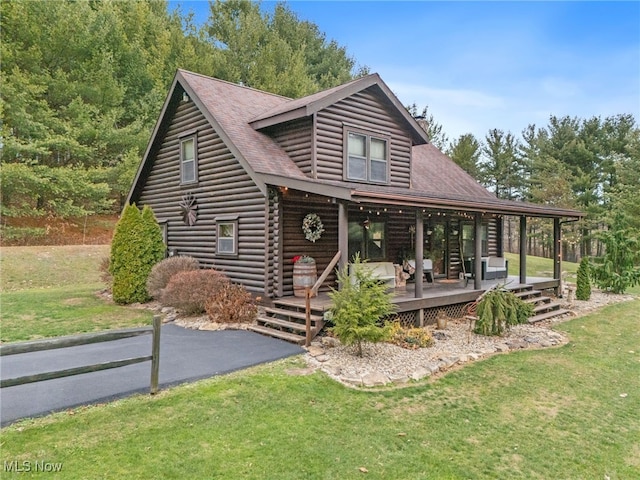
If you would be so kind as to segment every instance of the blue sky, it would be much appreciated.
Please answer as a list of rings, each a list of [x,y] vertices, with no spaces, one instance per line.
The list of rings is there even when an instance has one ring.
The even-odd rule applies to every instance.
[[[415,103],[422,109],[426,105],[451,139],[468,132],[482,139],[492,127],[518,134],[530,123],[545,127],[550,115],[586,118],[631,113],[640,122],[640,2],[556,2],[550,1],[526,2],[328,1],[293,1],[286,4],[302,19],[315,23],[328,39],[335,39],[359,65],[365,65],[379,74],[404,105]],[[208,16],[208,1],[179,0],[170,2],[170,8],[180,5],[183,12],[193,11],[197,22],[205,22]],[[276,3],[264,1],[263,8],[270,11]]]

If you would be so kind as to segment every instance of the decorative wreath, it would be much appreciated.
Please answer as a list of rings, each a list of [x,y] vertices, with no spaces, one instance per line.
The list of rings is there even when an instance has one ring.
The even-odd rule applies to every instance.
[[[325,231],[323,224],[319,216],[315,213],[311,213],[306,215],[302,223],[302,229],[304,233],[307,240],[314,242],[321,238],[321,234]]]

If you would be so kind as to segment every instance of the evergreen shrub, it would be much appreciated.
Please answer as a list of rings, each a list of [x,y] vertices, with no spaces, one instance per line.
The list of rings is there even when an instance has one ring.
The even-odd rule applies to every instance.
[[[200,267],[198,260],[189,256],[175,256],[164,259],[152,267],[151,271],[147,280],[146,287],[150,296],[155,299],[159,299],[163,290],[167,285],[172,277],[179,272],[196,270]]]
[[[514,293],[500,288],[486,292],[478,304],[477,309],[477,318],[474,331],[479,334],[486,335],[503,335],[511,326],[528,322],[529,317],[533,315],[533,305],[523,301],[517,297]]]
[[[393,312],[394,306],[391,301],[391,295],[387,293],[385,285],[376,278],[365,266],[357,254],[352,262],[354,279],[350,276],[347,267],[338,271],[337,279],[340,286],[340,290],[333,290],[329,295],[334,303],[331,309],[331,316],[334,326],[331,330],[344,345],[356,345],[358,356],[362,356],[362,342],[377,342],[385,340],[389,337],[390,327],[380,323]]]
[[[201,269],[197,270],[179,272],[172,277],[167,285],[163,290],[160,296],[160,302],[163,306],[172,307],[187,315],[200,314],[206,312],[206,304],[209,299],[217,297],[229,282],[228,278],[220,272],[212,269]]]
[[[149,274],[153,266],[163,258],[165,249],[162,238],[162,232],[150,207],[144,206],[142,213],[134,203],[126,206],[115,228],[111,246],[109,270],[113,278],[112,292],[114,301],[121,304],[125,304],[148,301],[150,297],[147,292],[146,283]]]
[[[210,297],[205,303],[205,309],[211,321],[218,323],[250,323],[255,320],[257,313],[257,308],[250,294],[245,288],[240,285],[228,282],[224,284],[216,295]]]
[[[590,269],[590,265],[588,257],[583,257],[580,262],[577,274],[576,299],[585,301],[590,299],[591,293]]]

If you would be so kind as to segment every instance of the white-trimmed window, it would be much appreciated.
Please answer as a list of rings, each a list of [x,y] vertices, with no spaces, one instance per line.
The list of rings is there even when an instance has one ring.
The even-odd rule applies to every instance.
[[[181,139],[180,144],[181,177],[181,183],[185,184],[197,182],[197,157],[196,138],[195,135]]]
[[[346,161],[346,179],[351,180],[376,183],[388,183],[388,139],[365,133],[352,131],[348,131],[346,135],[347,150]]]
[[[238,224],[237,220],[222,220],[217,222],[217,254],[222,255],[237,255]]]

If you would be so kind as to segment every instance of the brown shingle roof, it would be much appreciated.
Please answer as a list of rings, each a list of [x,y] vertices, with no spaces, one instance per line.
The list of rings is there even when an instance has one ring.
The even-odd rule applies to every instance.
[[[294,177],[307,178],[272,138],[253,129],[249,124],[249,120],[260,113],[291,101],[287,98],[186,71],[180,70],[177,78],[194,100],[200,102],[204,113],[209,115],[211,120],[219,125],[218,134],[226,136],[256,174],[273,174]]]
[[[312,179],[306,176],[272,138],[256,129],[308,115],[363,89],[376,85],[395,107],[406,117],[411,117],[377,74],[354,80],[346,84],[295,100],[179,69],[145,155],[145,164],[172,95],[179,82],[258,185],[263,188],[268,184],[285,186],[344,199],[439,208],[456,208],[497,213],[579,217],[584,215],[579,211],[498,199],[448,157],[431,144],[420,144],[428,138],[414,120],[407,118],[409,130],[414,133],[414,146],[412,152],[412,169],[411,188],[406,188]],[[145,166],[144,162],[140,167],[129,197],[130,202],[143,181]],[[416,128],[421,130],[419,134],[412,131]]]

